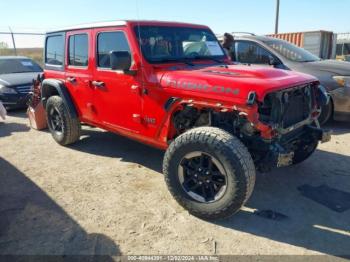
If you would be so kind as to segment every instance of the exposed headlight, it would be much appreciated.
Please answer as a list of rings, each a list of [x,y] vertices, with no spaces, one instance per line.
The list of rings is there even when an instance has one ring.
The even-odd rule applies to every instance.
[[[350,76],[333,76],[333,78],[341,87],[350,86]]]
[[[7,86],[0,85],[0,93],[5,94],[17,94],[16,90],[15,89],[6,87]]]

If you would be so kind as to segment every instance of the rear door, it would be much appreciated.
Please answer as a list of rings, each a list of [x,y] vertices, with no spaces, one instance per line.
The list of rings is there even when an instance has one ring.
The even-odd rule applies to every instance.
[[[121,71],[112,70],[111,68],[109,55],[111,51],[127,51],[132,52],[126,33],[123,28],[102,28],[94,30],[95,46],[95,60],[93,80],[94,90],[94,98],[98,119],[101,124],[110,129],[138,133],[141,128],[141,104],[140,83],[137,75],[131,75]]]
[[[91,59],[89,59],[89,51],[91,51],[91,41],[92,43],[91,35],[89,30],[80,30],[78,31],[68,32],[66,36],[66,59],[65,82],[77,107],[80,116],[83,121],[91,122],[95,122],[95,118],[93,102],[93,89],[90,83],[92,79],[92,68]]]

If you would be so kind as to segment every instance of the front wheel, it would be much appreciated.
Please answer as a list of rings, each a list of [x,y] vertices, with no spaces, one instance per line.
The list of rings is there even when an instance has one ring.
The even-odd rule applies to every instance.
[[[216,219],[228,217],[237,212],[245,203],[249,198],[252,193],[255,182],[255,169],[253,161],[246,147],[236,138],[227,132],[218,128],[208,127],[201,127],[189,131],[176,138],[174,142],[170,145],[165,155],[163,165],[163,171],[167,185],[171,193],[178,203],[195,216],[206,219]]]

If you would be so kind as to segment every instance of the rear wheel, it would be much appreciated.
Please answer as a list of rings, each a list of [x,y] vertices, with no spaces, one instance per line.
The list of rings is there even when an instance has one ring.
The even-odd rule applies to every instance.
[[[72,117],[70,113],[66,107],[61,97],[59,96],[51,96],[48,100],[46,105],[47,119],[48,126],[51,133],[53,137],[56,142],[62,145],[66,145],[71,144],[77,141],[80,137],[80,130],[81,128],[79,120],[74,117]]]
[[[178,137],[170,146],[165,155],[163,165],[163,170],[166,182],[171,193],[180,205],[186,209],[192,214],[198,217],[206,219],[215,219],[227,217],[238,211],[245,203],[249,198],[253,190],[255,182],[255,169],[253,161],[246,147],[236,138],[230,134],[220,129],[211,127],[203,127],[191,130]]]

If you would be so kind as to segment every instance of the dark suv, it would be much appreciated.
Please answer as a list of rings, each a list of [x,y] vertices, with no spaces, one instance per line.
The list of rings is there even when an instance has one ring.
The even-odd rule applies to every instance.
[[[10,109],[17,108],[23,108],[27,106],[26,104],[28,100],[28,95],[31,90],[33,79],[36,79],[38,74],[39,74],[43,71],[41,67],[35,62],[29,58],[25,57],[15,56],[4,56],[0,58],[0,99],[6,108]]]
[[[322,60],[309,52],[286,41],[266,36],[246,35],[234,35],[234,42],[230,54],[233,61],[244,64],[256,64],[269,66],[273,66],[280,69],[291,70],[309,74],[315,76],[327,90],[331,96],[331,102],[322,108],[322,113],[319,119],[320,123],[324,123],[333,117],[335,120],[344,121],[350,121],[350,63],[341,61],[331,60]]]

